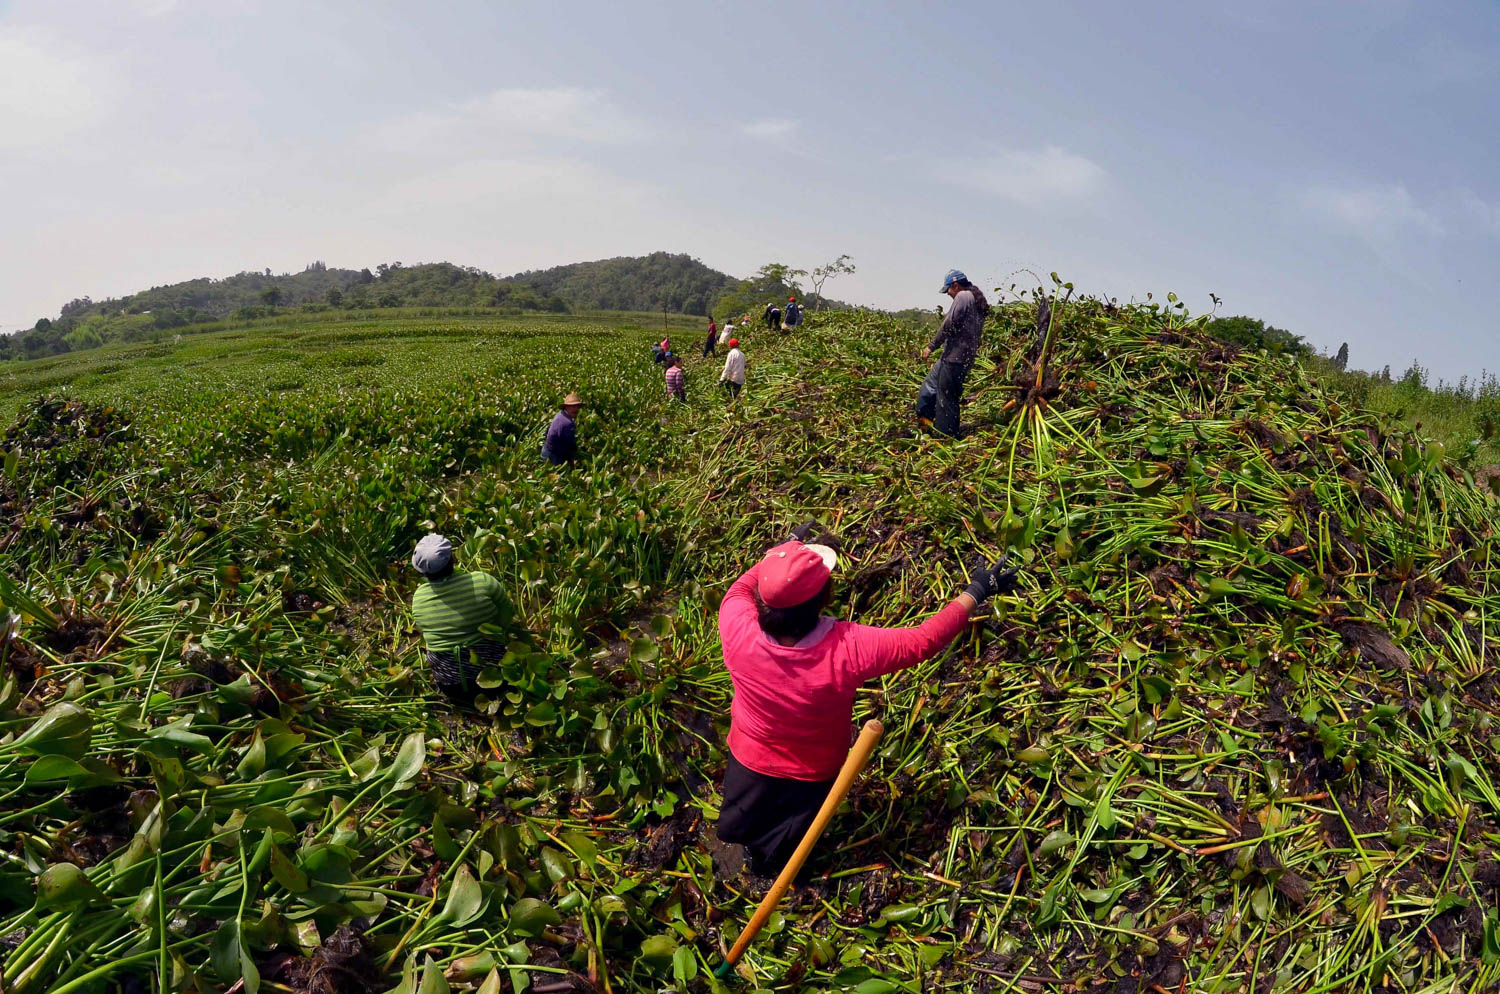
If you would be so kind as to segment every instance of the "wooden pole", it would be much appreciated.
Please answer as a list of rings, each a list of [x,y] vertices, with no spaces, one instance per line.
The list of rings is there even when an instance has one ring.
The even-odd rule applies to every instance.
[[[727,976],[767,921],[801,869],[818,840],[869,759],[883,732],[881,721],[872,719],[866,722],[822,805],[799,845],[761,902],[754,915],[739,936],[724,962],[715,972],[721,978]]]

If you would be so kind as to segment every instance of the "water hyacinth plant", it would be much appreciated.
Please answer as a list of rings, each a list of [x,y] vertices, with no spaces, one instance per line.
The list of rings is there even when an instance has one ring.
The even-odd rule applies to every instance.
[[[1443,450],[1332,393],[1293,360],[1215,343],[1177,301],[1119,308],[1061,285],[993,312],[957,441],[921,434],[911,413],[921,334],[878,314],[815,314],[798,334],[747,340],[751,379],[739,405],[704,394],[668,408],[642,332],[511,319],[289,326],[201,339],[67,382],[18,408],[0,480],[4,690],[0,694],[0,975],[6,991],[178,990],[415,991],[1002,990],[1445,990],[1493,987],[1500,966],[1496,685],[1491,669],[1493,502]],[[1025,565],[1022,591],[997,601],[944,656],[862,691],[855,715],[885,722],[881,748],[815,857],[813,881],[788,897],[731,979],[711,976],[763,889],[713,837],[731,688],[718,660],[717,597],[769,542],[812,515],[841,554],[835,611],[868,624],[907,624],[951,598],[972,563],[1008,550]],[[408,615],[410,544],[431,528],[455,537],[461,565],[501,577],[530,636],[482,677],[477,716],[452,715],[428,681]],[[564,390],[586,396],[582,464],[560,472],[536,458],[542,428]]]

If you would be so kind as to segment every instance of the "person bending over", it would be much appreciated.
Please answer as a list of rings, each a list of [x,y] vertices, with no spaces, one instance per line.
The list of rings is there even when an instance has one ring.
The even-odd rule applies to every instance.
[[[542,455],[547,462],[555,465],[566,464],[577,457],[576,421],[583,406],[582,398],[575,392],[570,392],[564,400],[561,409],[549,425],[543,442]]]
[[[915,665],[942,652],[965,626],[971,612],[992,595],[1016,588],[1016,569],[1003,570],[1004,558],[977,574],[964,592],[919,626],[906,628],[870,627],[822,615],[832,593],[831,574],[837,555],[825,546],[804,544],[815,523],[808,521],[737,580],[722,600],[719,623],[724,659],[733,683],[728,763],[717,830],[720,840],[746,845],[752,873],[768,877],[779,873],[818,811],[844,761],[852,739],[852,711],[856,689],[865,681]]]
[[[481,632],[481,626],[493,625],[505,630],[512,628],[514,610],[498,579],[487,573],[456,571],[453,564],[453,547],[447,538],[431,533],[419,541],[410,560],[423,579],[412,597],[412,616],[424,639],[427,663],[438,688],[454,703],[469,704],[476,691],[475,678],[484,667],[500,662],[506,651],[506,645]]]
[[[721,374],[720,381],[732,400],[737,398],[745,383],[746,377],[746,362],[744,354],[740,349],[738,339],[732,338],[728,343],[730,350],[726,358],[725,366]]]

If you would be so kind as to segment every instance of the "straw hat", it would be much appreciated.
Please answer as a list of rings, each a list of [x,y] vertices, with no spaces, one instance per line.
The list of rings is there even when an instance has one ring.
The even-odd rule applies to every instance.
[[[563,402],[563,406],[572,406],[574,405],[581,406],[585,405],[583,399],[575,392],[569,392]]]

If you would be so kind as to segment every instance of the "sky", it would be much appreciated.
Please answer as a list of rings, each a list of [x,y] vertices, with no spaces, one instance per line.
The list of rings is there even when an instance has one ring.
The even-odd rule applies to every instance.
[[[1209,2],[843,3],[595,2],[262,2],[258,0],[0,0],[0,329],[28,326],[77,295],[100,299],[179,280],[251,270],[450,261],[502,274],[589,259],[673,250],[739,276],[773,260],[808,269],[848,252],[858,271],[826,286],[839,299],[889,308],[937,306],[942,275],[955,266],[988,289],[1055,272],[1084,291],[1129,299],[1175,292],[1197,313],[1252,314],[1331,351],[1347,340],[1353,367],[1402,371],[1414,357],[1446,379],[1500,369],[1500,327],[1491,298],[1500,274],[1500,4],[1410,0]]]

